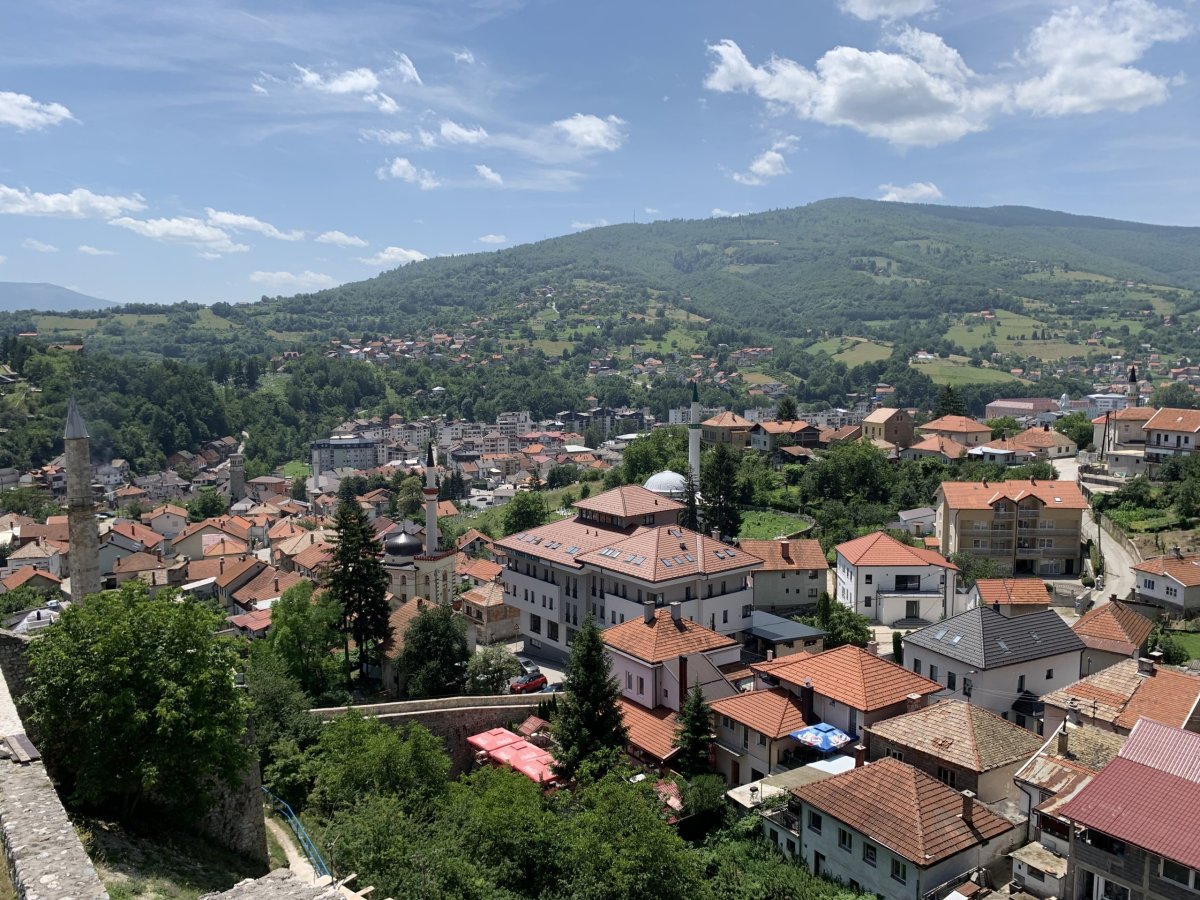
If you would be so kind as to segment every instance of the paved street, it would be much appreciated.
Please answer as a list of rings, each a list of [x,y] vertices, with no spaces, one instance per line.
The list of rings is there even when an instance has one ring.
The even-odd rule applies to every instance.
[[[1125,598],[1134,586],[1134,574],[1132,570],[1135,561],[1119,542],[1101,534],[1089,511],[1085,511],[1083,522],[1083,534],[1085,539],[1098,540],[1105,564],[1105,585],[1102,591],[1097,592],[1096,605],[1105,604],[1113,593],[1119,598]],[[1075,458],[1054,460],[1052,464],[1061,480],[1078,480],[1078,463]]]

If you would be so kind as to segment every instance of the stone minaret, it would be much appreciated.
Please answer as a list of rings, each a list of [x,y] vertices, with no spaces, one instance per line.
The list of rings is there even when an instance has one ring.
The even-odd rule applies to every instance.
[[[243,444],[229,457],[229,487],[230,503],[234,504],[245,497],[245,477]]]
[[[437,517],[438,495],[434,452],[432,441],[428,445],[427,459],[425,467],[425,485],[422,491],[425,503],[426,529],[426,547],[425,552],[427,556],[435,556],[438,551],[438,521]]]
[[[1131,366],[1128,375],[1127,400],[1127,406],[1132,407],[1137,407],[1140,403],[1140,396],[1137,371],[1136,366]]]
[[[69,404],[64,434],[67,480],[67,497],[70,551],[68,559],[72,601],[77,603],[100,590],[98,563],[99,539],[94,498],[92,490],[92,476],[89,435],[84,421],[73,398]]]
[[[688,465],[694,485],[698,486],[700,481],[701,429],[700,419],[701,414],[697,385],[693,380],[688,432]]]

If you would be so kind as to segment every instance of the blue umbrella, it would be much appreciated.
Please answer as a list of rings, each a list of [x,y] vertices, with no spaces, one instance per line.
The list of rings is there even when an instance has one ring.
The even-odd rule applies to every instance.
[[[806,745],[824,752],[839,748],[849,743],[854,738],[829,723],[819,723],[791,732],[789,736]]]

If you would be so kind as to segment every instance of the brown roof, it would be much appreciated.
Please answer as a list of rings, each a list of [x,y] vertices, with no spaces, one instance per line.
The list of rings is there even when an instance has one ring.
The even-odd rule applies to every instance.
[[[1086,613],[1071,627],[1088,648],[1131,656],[1143,646],[1154,628],[1153,622],[1119,601],[1113,600]]]
[[[976,585],[980,598],[981,605],[1025,605],[1048,606],[1050,602],[1044,580],[1033,578],[990,578],[977,580]]]
[[[725,716],[764,734],[770,739],[782,738],[791,732],[806,727],[799,698],[780,688],[751,691],[712,701],[710,705],[714,713]]]
[[[1143,716],[1168,725],[1184,726],[1200,699],[1200,677],[1155,666],[1153,676],[1140,675],[1138,660],[1131,659],[1122,661],[1099,672],[1045,695],[1043,701],[1064,710],[1071,708],[1071,699],[1077,700],[1076,707],[1083,716],[1110,723],[1120,729],[1129,729]]]
[[[828,562],[818,540],[802,539],[800,540],[743,540],[738,542],[738,546],[753,555],[763,560],[761,571],[828,570]]]
[[[1060,728],[1067,727],[1067,750],[1065,755],[1059,752],[1058,731],[1047,740],[1041,751],[1016,772],[1013,778],[1027,782],[1046,792],[1060,795],[1073,793],[1095,774],[1115,758],[1127,738],[1123,735],[1087,725],[1070,726],[1063,724]]]
[[[438,501],[436,510],[436,514],[438,518],[457,516],[459,511],[455,504],[449,500]]]
[[[795,654],[772,662],[752,664],[751,669],[759,674],[766,673],[791,684],[803,685],[806,679],[811,679],[815,693],[868,712],[904,702],[909,694],[929,695],[942,690],[941,685],[852,645],[846,645],[817,654]]]
[[[911,451],[920,451],[932,453],[939,453],[950,459],[958,459],[966,453],[968,448],[964,445],[942,434],[932,434],[907,448]]]
[[[884,532],[877,532],[837,545],[836,549],[850,564],[856,566],[923,567],[932,565],[956,571],[957,567],[935,551],[911,546],[901,542]]]
[[[384,657],[391,660],[395,660],[399,658],[404,648],[404,640],[407,629],[423,609],[426,602],[423,598],[413,598],[403,604],[390,614],[388,621],[388,634],[382,644],[381,649]]]
[[[243,555],[235,559],[225,559],[225,565],[213,574],[216,578],[218,587],[224,588],[248,573],[252,570],[257,571],[267,565],[251,555]]]
[[[216,541],[203,545],[202,553],[205,557],[220,556],[226,556],[246,553],[249,548],[245,542],[229,536],[223,536]]]
[[[1040,449],[1062,446],[1075,446],[1075,442],[1065,435],[1058,432],[1034,426],[1014,436],[1010,441],[1015,445],[1029,448]]]
[[[29,524],[21,526],[20,533],[22,541],[36,540],[40,538],[59,541],[69,541],[69,528],[67,523],[49,523],[43,524]]]
[[[470,528],[456,540],[456,547],[460,549],[476,540],[481,540],[485,545],[489,546],[493,545],[493,541],[489,536],[474,528]]]
[[[710,537],[673,525],[639,529],[629,536],[605,547],[580,554],[579,561],[649,582],[661,582],[712,575],[761,565],[760,559],[744,550],[736,549]]]
[[[471,559],[467,557],[469,561],[461,575],[483,582],[492,582],[498,580],[504,568],[496,563],[489,560],[479,559]]]
[[[675,712],[664,706],[658,706],[653,709],[648,709],[623,697],[618,697],[618,703],[628,735],[628,743],[648,753],[655,758],[665,762],[679,750],[674,744],[677,725],[677,718]]]
[[[982,431],[991,432],[991,427],[968,417],[956,415],[946,415],[918,427],[918,432],[929,433],[936,431],[954,434],[962,434]]]
[[[1193,434],[1200,431],[1200,410],[1182,409],[1165,407],[1157,410],[1155,414],[1148,419],[1143,426],[1146,431],[1155,430],[1179,432]]]
[[[166,539],[162,535],[143,525],[127,521],[118,520],[113,523],[110,531],[114,532],[142,544],[147,547],[156,547]]]
[[[868,414],[863,420],[864,423],[879,424],[885,423],[902,411],[897,408],[880,407]]]
[[[262,601],[279,598],[286,590],[305,579],[299,572],[284,572],[269,566],[233,594],[233,599],[243,606],[249,606]]]
[[[139,551],[117,559],[113,565],[113,573],[137,572],[165,568],[163,561],[151,554]]]
[[[962,819],[963,796],[943,783],[911,766],[887,757],[876,762],[792,790],[796,797],[856,830],[923,869],[1004,833],[1016,827],[977,801],[970,801],[971,823]]]
[[[702,426],[707,426],[721,428],[749,428],[754,427],[755,423],[736,414],[730,411],[724,411],[702,422]]]
[[[470,589],[462,594],[463,601],[479,606],[488,607],[504,606],[504,585],[499,582],[489,582]]]
[[[1033,480],[1011,480],[993,483],[985,482],[943,482],[940,487],[949,509],[986,509],[1002,499],[1007,499],[1015,502],[1030,496],[1038,497],[1047,507],[1066,509],[1087,509],[1089,505],[1075,482],[1058,480],[1043,481]]]
[[[982,707],[954,699],[947,699],[920,710],[890,718],[871,725],[866,730],[895,744],[913,749],[977,773],[983,773],[1032,756],[1043,745],[1043,739]]]
[[[577,518],[551,523],[497,540],[495,546],[516,553],[525,554],[553,562],[565,567],[582,568],[577,556],[582,553],[607,546],[624,538],[630,532],[608,528],[600,528]]]
[[[293,563],[298,567],[313,571],[328,563],[332,559],[333,545],[320,540],[294,556]]]
[[[801,420],[781,420],[779,421],[772,421],[760,422],[757,427],[770,434],[795,434],[814,427],[808,422]]]
[[[737,642],[730,637],[718,633],[685,618],[675,621],[669,608],[659,608],[652,623],[647,623],[643,616],[603,630],[601,638],[608,647],[649,663],[659,663],[682,655],[705,652],[735,646]]]
[[[61,583],[61,579],[46,571],[38,569],[32,566],[22,566],[0,582],[7,591],[14,590],[36,578],[42,578],[53,583]]]
[[[1200,555],[1185,555],[1179,556],[1169,555],[1149,559],[1132,566],[1134,570],[1163,577],[1168,577],[1186,587],[1194,587],[1200,584]]]
[[[625,485],[602,493],[595,496],[578,500],[573,504],[575,508],[622,518],[640,517],[664,511],[680,511],[685,509],[685,505],[655,493],[639,485]]]

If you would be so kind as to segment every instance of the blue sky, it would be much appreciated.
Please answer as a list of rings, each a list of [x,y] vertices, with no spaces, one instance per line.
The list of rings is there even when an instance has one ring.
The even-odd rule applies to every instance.
[[[1020,204],[1166,224],[1200,225],[1200,113],[1196,0],[748,0],[742,3],[550,0],[451,2],[144,2],[140,0],[25,0],[7,12],[0,34],[0,281],[48,281],[120,301],[243,301],[357,280],[421,257],[496,249],[608,223],[744,213],[842,196],[972,205]]]

